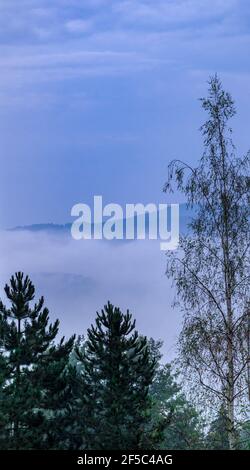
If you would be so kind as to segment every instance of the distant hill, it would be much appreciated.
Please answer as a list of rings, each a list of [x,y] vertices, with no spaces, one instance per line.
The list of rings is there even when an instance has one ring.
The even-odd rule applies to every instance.
[[[59,233],[70,234],[73,220],[72,221],[64,224],[46,223],[35,224],[29,225],[19,226],[9,229],[11,231],[21,231],[40,232]],[[185,233],[187,230],[189,222],[194,212],[194,210],[187,209],[186,204],[180,204],[180,232]],[[146,233],[148,233],[148,216],[146,216]],[[92,222],[91,226],[92,234],[94,230],[94,225]],[[124,217],[123,222],[123,227],[125,227],[126,220]],[[104,220],[103,224],[106,222]]]
[[[62,224],[46,223],[39,223],[41,224],[36,224],[20,226],[17,226],[8,230],[13,231],[27,231],[38,232],[43,231],[58,232],[65,232],[70,231],[71,227],[71,223]]]

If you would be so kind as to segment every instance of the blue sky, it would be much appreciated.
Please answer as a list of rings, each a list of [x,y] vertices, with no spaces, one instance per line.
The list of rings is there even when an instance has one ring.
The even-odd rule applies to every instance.
[[[0,0],[0,166],[1,170],[0,203],[0,293],[4,301],[3,286],[13,272],[21,270],[29,274],[34,281],[39,294],[44,294],[53,319],[60,317],[62,334],[84,333],[98,310],[109,300],[125,310],[129,308],[138,320],[138,327],[142,333],[165,340],[164,352],[169,359],[174,356],[174,346],[181,323],[181,313],[171,308],[174,290],[165,275],[166,260],[156,241],[137,241],[121,244],[93,241],[79,243],[64,234],[26,231],[5,231],[7,227],[47,222],[62,223],[70,221],[71,206],[79,202],[92,204],[94,195],[102,195],[105,203],[167,202],[180,200],[176,194],[169,197],[162,193],[169,161],[176,157],[195,165],[202,152],[202,141],[198,130],[205,119],[198,97],[206,95],[208,77],[217,72],[235,99],[238,111],[233,123],[235,141],[240,153],[247,153],[249,144],[250,83],[250,1],[244,0]]]
[[[162,191],[168,162],[176,156],[195,164],[202,151],[202,144],[198,129],[205,118],[197,99],[206,93],[206,82],[210,74],[218,72],[227,88],[232,92],[238,107],[238,115],[234,122],[235,138],[241,152],[247,152],[250,95],[249,64],[250,36],[250,3],[245,0],[21,0],[0,0],[0,114],[1,170],[1,228],[43,222],[64,222],[70,220],[70,208],[77,202],[91,203],[94,194],[102,194],[105,202],[157,202],[167,200]]]

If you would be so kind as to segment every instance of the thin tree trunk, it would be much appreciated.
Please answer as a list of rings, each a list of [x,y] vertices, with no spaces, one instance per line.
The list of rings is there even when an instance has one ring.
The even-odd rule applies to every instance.
[[[232,313],[233,312],[229,312],[228,339],[228,349],[227,353],[228,361],[228,404],[227,408],[228,414],[228,437],[230,450],[236,449],[235,421],[235,417],[234,394],[234,367],[233,348]]]
[[[247,380],[248,394],[249,402],[250,400],[250,306],[248,306],[247,319],[248,317],[247,330]]]
[[[229,208],[229,198],[227,184],[227,175],[225,162],[226,158],[226,150],[221,125],[220,118],[218,118],[219,139],[220,143],[222,163],[222,176],[221,199],[223,210],[223,222],[224,228],[222,231],[222,245],[224,264],[224,273],[225,291],[227,314],[227,358],[228,378],[227,403],[228,425],[228,437],[230,450],[236,449],[235,422],[235,411],[234,394],[235,388],[234,383],[234,333],[233,320],[232,297],[232,282],[233,284],[229,250],[229,222],[228,218]]]
[[[18,450],[19,448],[19,422],[18,415],[17,415],[14,422],[14,437],[15,449]],[[16,373],[16,387],[15,391],[17,398],[19,394],[20,374],[20,359],[19,355],[18,355],[18,359]],[[18,319],[18,354],[19,354],[20,347],[21,331],[21,321],[22,320]]]

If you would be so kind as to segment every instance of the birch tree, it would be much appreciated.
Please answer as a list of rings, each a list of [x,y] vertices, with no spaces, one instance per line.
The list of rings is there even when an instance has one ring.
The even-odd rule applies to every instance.
[[[167,275],[173,278],[177,292],[177,300],[183,310],[183,325],[179,340],[179,351],[182,364],[188,376],[193,382],[197,381],[213,400],[217,399],[218,407],[225,404],[228,439],[231,450],[237,448],[237,421],[241,412],[246,413],[249,400],[249,240],[249,153],[244,157],[238,159],[232,139],[232,132],[229,122],[236,112],[231,95],[223,90],[220,80],[215,76],[209,80],[208,97],[201,100],[202,106],[208,116],[207,120],[201,128],[204,141],[204,152],[196,169],[179,160],[175,160],[170,163],[168,177],[164,191],[173,191],[175,187],[185,195],[188,206],[194,210],[187,235],[181,237],[179,250],[168,255],[167,268]]]

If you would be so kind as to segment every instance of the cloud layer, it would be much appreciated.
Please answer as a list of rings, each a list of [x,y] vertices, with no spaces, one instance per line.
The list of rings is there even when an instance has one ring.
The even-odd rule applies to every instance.
[[[212,6],[210,0],[158,0],[72,1],[44,0],[19,2],[14,0],[0,2],[0,18],[1,84],[9,91],[11,86],[18,88],[34,85],[42,81],[67,80],[89,76],[133,74],[158,67],[183,68],[189,63],[189,69],[212,70],[210,54],[223,70],[228,69],[234,70],[235,65],[226,58],[229,46],[236,61],[249,73],[248,65],[241,59],[242,53],[239,47],[249,47],[249,3],[245,0],[214,0]],[[237,47],[239,54],[234,55]]]
[[[1,269],[0,274],[1,297],[4,301],[3,287],[13,273],[20,270],[30,275],[37,289],[37,295],[45,295],[46,304],[50,310],[52,319],[59,318],[61,325],[61,334],[69,335],[73,333],[84,334],[95,316],[95,312],[101,309],[108,300],[125,310],[129,308],[137,320],[137,327],[142,333],[152,337],[165,339],[164,351],[168,358],[173,358],[175,342],[180,323],[180,314],[171,308],[174,293],[169,282],[164,274],[165,270],[165,255],[159,250],[159,241],[142,241],[122,243],[88,240],[76,242],[66,234],[53,234],[44,232],[18,231],[18,232],[0,232]]]

